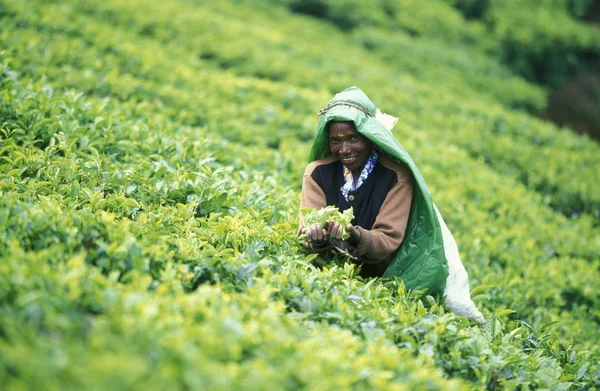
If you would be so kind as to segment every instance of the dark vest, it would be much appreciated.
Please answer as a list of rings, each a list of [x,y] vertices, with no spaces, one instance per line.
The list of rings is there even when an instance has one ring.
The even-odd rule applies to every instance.
[[[369,176],[357,190],[348,194],[349,201],[345,200],[340,190],[345,182],[343,175],[343,164],[338,160],[331,163],[318,166],[312,173],[312,177],[325,193],[327,205],[334,205],[342,212],[353,206],[354,217],[353,224],[369,230],[372,228],[381,207],[386,197],[389,190],[398,182],[397,175],[394,171],[385,167],[378,161]]]
[[[373,226],[375,221],[388,192],[398,181],[397,173],[385,167],[378,161],[370,175],[356,191],[350,192],[348,196],[349,200],[345,200],[340,190],[345,182],[342,163],[338,160],[331,163],[317,166],[311,176],[324,192],[327,205],[334,205],[342,212],[353,206],[354,217],[352,224],[370,230]],[[388,259],[377,263],[362,263],[360,275],[364,277],[381,277],[392,260]]]

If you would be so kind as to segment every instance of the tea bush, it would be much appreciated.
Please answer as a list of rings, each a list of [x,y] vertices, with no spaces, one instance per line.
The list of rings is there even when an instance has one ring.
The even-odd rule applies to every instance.
[[[481,36],[478,24],[463,24],[458,13],[440,3],[424,14],[446,19],[423,27],[419,37],[388,32],[394,26],[353,26],[350,33],[267,2],[208,3],[182,0],[139,4],[117,1],[0,1],[0,48],[0,363],[0,385],[3,389],[124,388],[162,387],[224,389],[591,389],[600,387],[598,332],[600,297],[595,287],[600,271],[598,144],[530,117],[525,111],[544,107],[544,92],[521,79],[488,54],[501,43]],[[455,236],[471,280],[472,296],[489,321],[481,328],[449,313],[429,296],[406,291],[400,280],[359,278],[355,266],[338,259],[326,264],[301,250],[296,239],[300,183],[318,111],[333,93],[352,84],[360,84],[382,109],[401,118],[394,132],[421,168],[439,208]],[[442,46],[440,34],[452,33],[457,42],[475,38],[479,44],[469,49]]]

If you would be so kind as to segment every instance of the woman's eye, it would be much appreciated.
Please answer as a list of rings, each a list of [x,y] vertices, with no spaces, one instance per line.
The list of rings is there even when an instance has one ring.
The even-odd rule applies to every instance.
[[[350,139],[350,141],[355,142],[359,141],[359,137],[357,136],[352,136]]]

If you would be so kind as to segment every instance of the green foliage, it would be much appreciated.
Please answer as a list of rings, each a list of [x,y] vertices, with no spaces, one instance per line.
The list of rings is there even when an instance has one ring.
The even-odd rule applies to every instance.
[[[503,42],[502,59],[518,73],[531,80],[557,87],[563,84],[566,77],[586,67],[585,60],[591,58],[598,58],[600,54],[600,34],[595,27],[585,25],[576,21],[563,9],[542,4],[516,9],[517,2],[491,2],[494,4],[484,17],[491,29],[491,33]]]
[[[326,23],[289,12],[287,7],[322,3],[240,1],[236,2],[148,1],[141,5],[122,1],[2,1],[0,10],[0,304],[0,389],[178,388],[235,389],[592,389],[600,387],[598,312],[600,186],[597,177],[599,146],[589,140],[530,117],[517,109],[537,110],[545,105],[544,93],[495,61],[503,36],[490,36],[480,21],[465,23],[458,11],[445,3],[383,2],[373,12],[361,2],[344,2],[363,11],[347,34]],[[473,298],[489,320],[482,328],[446,312],[442,304],[406,291],[400,280],[360,279],[355,265],[338,261],[327,264],[304,253],[296,238],[300,184],[317,112],[335,92],[354,83],[362,87],[384,111],[401,117],[393,131],[417,163],[458,244],[470,276]],[[327,20],[345,19],[339,2],[327,2]],[[564,44],[571,49],[583,30],[573,26]],[[530,54],[526,39],[520,49]]]
[[[346,226],[351,223],[354,218],[353,208],[351,207],[342,213],[334,206],[329,206],[320,209],[308,208],[301,208],[300,211],[305,228],[317,224],[325,229],[327,222],[336,222],[342,225],[342,239],[346,240],[351,236],[346,229]],[[300,242],[304,242],[306,239],[306,235],[304,234],[298,237]]]
[[[585,15],[591,5],[592,1],[555,0],[528,2],[513,0],[488,0],[484,1],[462,0],[439,0],[429,1],[426,8],[420,1],[412,0],[399,2],[383,0],[372,2],[341,0],[330,1],[318,0],[305,1],[289,0],[270,0],[274,3],[284,5],[293,11],[324,19],[344,30],[378,27],[389,31],[402,30],[413,36],[433,39],[446,45],[458,45],[476,48],[492,54],[518,74],[537,83],[560,87],[567,77],[587,68],[589,59],[600,59],[600,34],[595,27],[586,25],[576,19]]]

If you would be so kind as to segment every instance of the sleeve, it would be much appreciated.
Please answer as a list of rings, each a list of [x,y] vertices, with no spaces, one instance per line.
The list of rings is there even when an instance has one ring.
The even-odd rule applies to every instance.
[[[376,263],[386,258],[399,247],[402,242],[404,237],[412,203],[413,186],[410,184],[398,182],[389,190],[371,230],[368,230],[361,227],[357,227],[361,234],[361,236],[354,252],[355,256],[363,259],[369,263]]]
[[[326,198],[322,189],[311,176],[312,170],[310,165],[303,176],[303,181],[300,208],[312,208],[319,209],[327,206],[326,203]],[[331,249],[331,244],[329,241],[323,246],[313,246],[313,244],[305,242],[304,247],[311,252],[318,253],[328,253]],[[297,236],[300,236],[302,229],[304,226],[301,213],[299,216],[299,226]]]
[[[304,173],[301,199],[300,208],[312,208],[319,209],[327,206],[325,194],[323,190],[316,182],[312,177],[311,172]]]

